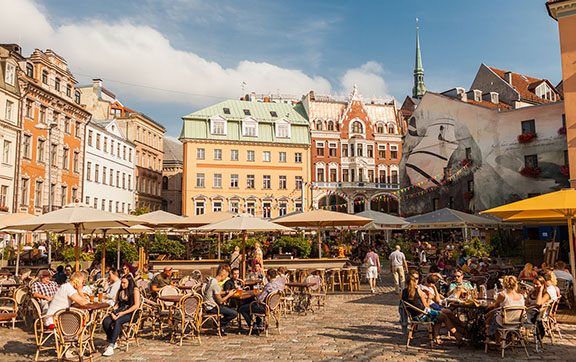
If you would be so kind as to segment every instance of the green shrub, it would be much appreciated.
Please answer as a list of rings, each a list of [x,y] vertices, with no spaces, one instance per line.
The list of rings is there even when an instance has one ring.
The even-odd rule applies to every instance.
[[[74,247],[70,247],[63,250],[62,255],[63,260],[68,263],[76,261],[75,260],[75,249]],[[79,252],[79,261],[89,261],[94,260],[94,255],[92,254],[87,253],[83,252]]]
[[[407,260],[413,260],[414,258],[411,251],[411,245],[410,241],[405,239],[401,236],[398,236],[390,241],[390,249],[391,251],[395,250],[395,246],[398,245],[401,247],[401,251],[404,253]]]
[[[120,244],[120,260],[125,259],[130,262],[136,261],[138,258],[138,252],[136,248],[125,240],[121,239]],[[117,239],[111,237],[106,243],[106,265],[117,265],[117,258],[118,244]],[[102,244],[99,244],[96,249],[95,257],[98,261],[102,259]]]
[[[154,236],[154,240],[151,245],[149,252],[151,253],[168,254],[174,259],[180,259],[186,250],[185,246],[178,240],[173,240],[169,239],[167,235],[159,232],[156,232]]]
[[[464,250],[468,256],[481,258],[489,256],[492,250],[492,246],[488,244],[481,241],[478,237],[474,237],[472,240],[464,242],[463,247],[464,245]]]
[[[275,253],[278,253],[281,247],[283,252],[291,252],[296,248],[299,258],[308,258],[311,252],[312,248],[312,244],[306,239],[298,237],[283,236],[273,241],[273,249]]]

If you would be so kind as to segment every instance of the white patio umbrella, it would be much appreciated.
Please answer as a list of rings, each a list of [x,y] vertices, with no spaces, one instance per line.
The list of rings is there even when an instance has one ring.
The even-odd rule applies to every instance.
[[[295,231],[292,228],[284,226],[259,218],[253,216],[249,214],[241,214],[225,220],[197,228],[196,230],[202,231],[221,232],[241,232],[243,236],[242,243],[242,247],[243,263],[242,272],[243,278],[245,271],[245,246],[248,232],[270,232]]]
[[[79,271],[79,247],[80,233],[86,230],[120,227],[128,227],[142,223],[142,221],[130,215],[122,215],[108,212],[92,208],[84,204],[78,203],[71,203],[58,210],[47,213],[30,220],[25,220],[6,227],[6,229],[15,230],[38,231],[50,231],[62,233],[68,230],[73,229],[76,236],[76,258],[75,269]]]
[[[176,221],[183,218],[181,216],[164,211],[159,210],[148,213],[136,216],[135,217],[140,220],[140,224],[143,224],[147,226],[154,227],[164,227],[160,224],[164,224]]]
[[[0,222],[2,225],[0,228],[3,228],[12,224],[31,219],[36,217],[35,215],[24,213],[0,213]],[[20,244],[22,236],[21,235],[25,231],[15,230],[3,230],[4,233],[13,235],[17,235],[16,261],[15,275],[18,275],[19,270],[20,258]],[[4,250],[2,250],[2,257],[3,259]]]

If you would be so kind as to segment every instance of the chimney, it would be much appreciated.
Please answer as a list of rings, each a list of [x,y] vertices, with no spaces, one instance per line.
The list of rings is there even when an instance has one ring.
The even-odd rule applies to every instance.
[[[504,78],[507,83],[511,85],[512,85],[512,72],[508,71],[504,74]]]
[[[251,92],[250,96],[250,100],[252,101],[256,101],[257,97],[256,96],[256,92]]]
[[[93,88],[100,89],[102,86],[102,80],[100,79],[92,79],[93,84]]]

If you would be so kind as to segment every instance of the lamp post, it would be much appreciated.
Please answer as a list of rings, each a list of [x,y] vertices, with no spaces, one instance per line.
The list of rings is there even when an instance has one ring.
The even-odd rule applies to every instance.
[[[48,139],[49,143],[48,150],[48,183],[49,187],[48,200],[48,212],[52,211],[52,206],[53,202],[52,197],[52,153],[52,130],[58,126],[57,122],[53,122],[47,125],[37,124],[34,127],[37,129],[44,130],[48,130]],[[48,262],[49,268],[51,263],[51,241],[48,237]]]

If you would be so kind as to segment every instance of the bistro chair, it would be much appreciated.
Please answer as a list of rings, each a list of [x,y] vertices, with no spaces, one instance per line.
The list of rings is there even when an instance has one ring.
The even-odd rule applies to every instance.
[[[183,340],[186,337],[191,335],[193,340],[197,334],[199,343],[201,343],[200,336],[200,329],[202,321],[202,307],[203,299],[201,295],[195,293],[186,295],[180,302],[178,305],[178,309],[174,316],[174,323],[180,323],[180,346],[182,346]],[[187,329],[191,330],[186,334]]]
[[[256,322],[254,318],[259,317],[263,320],[263,327],[265,331],[267,338],[268,336],[268,330],[272,317],[275,321],[277,330],[280,335],[280,327],[279,327],[281,300],[283,295],[282,291],[279,290],[271,293],[267,296],[264,304],[257,301],[253,301],[250,305],[250,314],[252,317],[252,322],[250,326],[249,335],[251,335],[253,329]],[[263,305],[264,307],[264,312],[256,312],[252,310],[253,306],[258,304]]]
[[[284,290],[283,295],[281,299],[281,312],[285,317],[288,313],[292,314],[294,310],[295,296],[293,290],[289,287],[286,286]]]
[[[417,330],[418,326],[423,326],[427,329],[430,341],[430,347],[433,348],[434,346],[434,337],[433,330],[434,322],[427,317],[425,311],[422,310],[403,300],[401,302],[408,319],[408,336],[406,344],[406,349],[408,349],[410,342],[413,337],[414,332]],[[413,317],[409,310],[413,310],[419,313],[418,317],[419,316],[426,316],[423,320]]]
[[[118,341],[126,344],[126,350],[127,352],[131,343],[135,343],[139,348],[139,336],[142,320],[143,313],[142,306],[133,312],[129,323],[122,324],[122,330],[120,335]]]
[[[221,316],[218,304],[215,308],[209,308],[212,307],[205,302],[202,302],[201,308],[202,310],[200,326],[200,330],[207,322],[212,322],[215,326],[217,328],[217,332],[220,337],[222,337],[221,332],[221,326],[220,322]],[[215,309],[217,313],[207,313],[206,310],[213,310]]]
[[[139,288],[141,295],[145,297],[149,296],[150,292],[150,288],[151,280],[149,279],[138,279],[136,282],[136,286]]]
[[[59,361],[63,359],[69,350],[77,350],[78,354],[78,360],[82,361],[86,352],[88,353],[88,357],[92,362],[92,347],[90,341],[90,329],[92,322],[89,318],[89,314],[81,310],[73,308],[67,308],[57,311],[54,315],[54,324],[56,339],[56,345],[57,357]]]
[[[8,324],[11,320],[12,324],[12,329],[16,328],[14,327],[17,320],[18,314],[18,306],[16,301],[14,298],[6,297],[0,297],[0,314],[11,314],[13,318],[7,319],[9,320],[0,321],[0,324]]]
[[[35,357],[35,361],[37,361],[39,357],[40,352],[48,350],[52,350],[56,351],[56,346],[47,346],[47,344],[50,339],[54,339],[53,343],[55,344],[55,329],[49,329],[44,326],[44,319],[51,316],[47,315],[42,315],[42,309],[39,303],[32,297],[31,303],[35,318],[34,325],[35,340],[37,348]]]
[[[560,290],[562,296],[562,300],[571,310],[572,308],[572,302],[573,294],[571,291],[571,284],[572,284],[569,280],[558,278],[557,279],[557,286]]]
[[[557,310],[559,306],[560,302],[560,299],[556,299],[553,303],[551,309],[549,316],[548,316],[550,328],[550,333],[552,333],[557,332],[560,339],[563,339],[557,320]]]
[[[159,313],[161,309],[161,305],[145,297],[143,297],[142,300],[141,310],[142,314],[140,318],[141,318],[141,326],[143,327],[145,322],[150,321],[152,330],[152,339],[154,339],[156,334],[156,325],[159,324]]]
[[[17,322],[23,321],[27,327],[27,315],[31,312],[30,305],[30,300],[32,299],[30,296],[30,289],[27,287],[18,287],[14,292],[13,297],[17,304],[18,308],[18,318]]]
[[[519,343],[524,349],[527,357],[529,357],[525,342],[525,333],[523,333],[523,325],[525,318],[526,307],[513,306],[511,307],[506,307],[501,309],[502,323],[502,327],[498,329],[500,336],[502,358],[504,358],[505,350],[506,348],[515,346]]]
[[[341,268],[331,268],[326,270],[326,271],[329,275],[331,293],[335,291],[335,287],[338,286],[340,291],[343,291],[343,282],[342,277]]]
[[[311,305],[314,305],[314,300],[316,305],[318,310],[321,308],[325,310],[326,294],[326,288],[320,275],[311,275],[306,279],[306,283],[315,284],[308,288],[310,293],[311,301]]]

